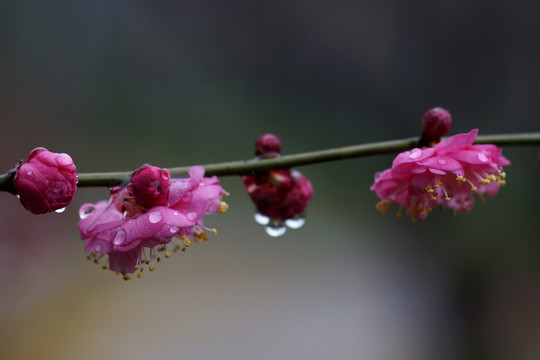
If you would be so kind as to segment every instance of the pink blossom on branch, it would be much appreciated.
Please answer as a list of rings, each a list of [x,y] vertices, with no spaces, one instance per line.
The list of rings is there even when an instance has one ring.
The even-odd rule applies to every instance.
[[[495,196],[501,186],[506,184],[506,175],[502,167],[510,164],[509,160],[502,156],[502,150],[494,145],[472,145],[478,133],[476,129],[466,134],[459,134],[448,138],[431,148],[416,148],[399,154],[393,161],[392,168],[388,169],[377,175],[374,183],[370,189],[375,191],[381,200],[376,207],[382,212],[386,212],[390,203],[395,202],[400,205],[399,215],[402,210],[413,219],[424,219],[435,206],[440,205],[447,206],[455,211],[468,212],[473,206],[474,201],[473,195],[478,195],[482,199],[484,194]]]
[[[29,155],[25,162],[17,169],[14,180],[14,185],[17,192],[24,207],[34,214],[42,214],[62,209],[71,203],[76,190],[77,179],[76,168],[71,157],[67,154],[63,153],[53,153],[44,148],[36,148]]]
[[[126,188],[120,187],[114,188],[108,201],[101,201],[95,204],[86,204],[81,207],[78,225],[86,250],[92,254],[88,257],[98,263],[101,256],[108,255],[108,269],[124,274],[126,280],[130,278],[128,274],[139,269],[138,277],[142,276],[143,265],[147,265],[150,271],[154,270],[154,260],[160,261],[161,257],[156,254],[163,251],[166,259],[170,256],[170,251],[185,250],[194,241],[208,240],[205,230],[216,234],[216,230],[204,227],[202,216],[225,211],[228,207],[226,203],[221,201],[221,197],[227,194],[219,184],[217,177],[204,177],[204,168],[195,165],[188,170],[190,177],[185,179],[167,179],[167,184],[160,184],[161,189],[168,187],[168,199],[159,205],[148,207],[137,202],[137,198],[132,195],[133,182]],[[142,167],[156,174],[169,173],[165,170],[146,165]],[[132,179],[137,179],[141,172],[140,169],[134,172]],[[149,176],[148,181],[153,182],[153,177]],[[153,187],[149,185],[141,188]]]

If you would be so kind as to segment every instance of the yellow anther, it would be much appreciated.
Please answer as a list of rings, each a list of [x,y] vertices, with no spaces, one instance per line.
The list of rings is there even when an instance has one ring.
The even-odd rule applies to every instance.
[[[156,260],[158,261],[156,262],[158,262],[162,261],[161,260],[160,256],[159,258],[158,256]]]
[[[169,254],[171,253],[167,251],[166,253],[165,251],[165,258],[169,258],[171,254]]]
[[[149,271],[153,271],[156,269],[152,266],[149,266]]]
[[[437,200],[437,196],[433,196],[432,195],[431,200]]]
[[[464,182],[465,180],[465,178],[463,176],[459,175],[456,177],[456,181],[460,182]]]
[[[142,272],[139,272],[137,275],[138,278],[142,278],[142,274],[143,276]]]
[[[489,180],[494,182],[495,181],[497,180],[496,176],[492,174],[488,176],[488,178]]]
[[[107,266],[103,265],[105,266],[102,266],[103,271],[104,270],[107,270],[108,269]]]
[[[90,255],[87,255],[86,258],[87,260],[91,260],[92,259]]]
[[[98,259],[94,259],[93,261],[96,265],[97,263],[98,265],[99,261]]]
[[[501,187],[502,186],[506,185],[506,180],[499,180],[498,183]]]
[[[184,240],[184,246],[187,247],[191,246],[191,241],[186,237]]]
[[[228,207],[229,207],[227,203],[223,201],[221,201],[219,205],[218,210],[219,213],[223,213],[227,211]]]
[[[488,179],[481,179],[477,181],[480,183],[485,184],[489,184],[490,182],[490,180]]]
[[[473,186],[472,185],[471,192],[476,192],[477,191],[477,187]]]
[[[435,192],[435,190],[431,188],[430,188],[426,190],[428,191],[427,192],[431,194]]]
[[[382,213],[386,213],[388,210],[388,202],[385,200],[381,201],[376,204],[376,209],[380,211]]]
[[[139,265],[135,265],[134,268],[134,270],[139,270],[140,268],[140,266]]]
[[[209,238],[208,237],[206,234],[207,233],[202,233],[198,235],[199,238],[205,240],[203,241],[208,241]]]
[[[447,201],[451,200],[452,199],[448,196],[447,195],[444,199]]]
[[[124,275],[123,278],[126,282],[127,281],[131,279],[132,278],[128,275]]]
[[[211,231],[215,236],[217,233],[217,229],[213,228],[212,227]]]
[[[435,188],[440,188],[438,187],[442,186],[442,182],[438,182],[440,183],[434,185]]]
[[[504,172],[501,172],[500,177],[501,175],[501,178],[505,179],[506,177],[506,172],[502,171]]]
[[[225,197],[231,196],[230,195],[230,193],[228,192],[226,192],[222,195]]]

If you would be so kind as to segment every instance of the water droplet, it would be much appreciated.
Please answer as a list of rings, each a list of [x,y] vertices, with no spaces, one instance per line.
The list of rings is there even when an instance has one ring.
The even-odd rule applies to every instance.
[[[161,221],[163,217],[160,211],[152,211],[149,215],[149,221],[152,223],[157,223]]]
[[[19,199],[20,199],[20,195],[18,194],[15,196]]]
[[[198,214],[195,212],[191,212],[186,215],[187,219],[191,221],[195,221],[198,217]]]
[[[56,213],[63,213],[66,209],[66,207],[62,207],[64,208],[61,208],[54,210]]]
[[[173,233],[173,234],[178,232],[179,231],[179,227],[175,226],[170,226],[172,227],[168,230],[172,233]]]
[[[126,235],[125,230],[121,228],[116,232],[114,239],[113,240],[113,244],[116,245],[120,245],[125,241]]]
[[[193,196],[191,192],[187,192],[183,195],[182,200],[182,201],[186,202],[190,202],[192,200]]]
[[[174,216],[178,216],[179,214],[179,212],[178,211],[174,211],[173,214]]]
[[[479,161],[484,162],[488,162],[489,159],[488,158],[484,153],[481,152],[477,154],[477,157]]]
[[[289,228],[293,229],[297,229],[301,227],[305,224],[305,218],[301,217],[297,217],[299,218],[286,219],[285,223]]]
[[[409,155],[410,158],[413,159],[419,158],[422,154],[422,150],[416,148],[412,150]]]
[[[95,209],[93,206],[84,206],[80,208],[79,215],[82,220],[83,219],[89,216]]]
[[[442,159],[439,159],[437,160],[438,164],[443,165],[444,165],[448,162],[447,161]]]
[[[30,170],[28,170],[27,173],[28,176],[31,176],[32,175],[32,171]]]
[[[255,221],[259,224],[262,225],[266,225],[270,222],[270,218],[266,216],[259,213],[255,213],[254,216]]]
[[[283,235],[286,231],[286,227],[284,226],[266,226],[265,229],[267,234],[272,237],[278,237]]]
[[[97,252],[100,252],[102,250],[103,246],[101,244],[97,244],[94,249],[96,253]]]

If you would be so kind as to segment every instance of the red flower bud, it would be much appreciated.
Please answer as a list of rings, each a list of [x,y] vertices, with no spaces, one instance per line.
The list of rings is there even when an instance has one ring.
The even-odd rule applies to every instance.
[[[447,134],[452,124],[452,119],[450,113],[446,110],[440,107],[436,107],[427,111],[422,118],[422,132],[420,141],[421,145],[428,145],[432,143],[436,143],[440,141],[441,137]]]
[[[71,157],[63,153],[54,153],[49,151],[44,148],[36,148],[31,152],[26,161],[17,169],[14,180],[14,185],[22,203],[28,210],[34,214],[41,214],[64,208],[71,203],[75,192],[77,183],[76,168]]]
[[[166,205],[167,203],[170,184],[170,174],[169,170],[145,164],[133,172],[130,183],[128,186],[128,193],[133,196],[136,202],[141,205],[148,208],[161,205]]]
[[[281,142],[278,136],[271,134],[265,134],[260,136],[255,143],[255,155],[259,157],[278,157],[281,150]]]

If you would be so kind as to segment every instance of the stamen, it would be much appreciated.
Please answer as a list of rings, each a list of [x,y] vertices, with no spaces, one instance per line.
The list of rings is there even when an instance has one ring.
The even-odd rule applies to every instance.
[[[229,207],[227,203],[223,201],[221,201],[219,205],[218,210],[219,213],[223,213],[227,211],[228,207]]]

